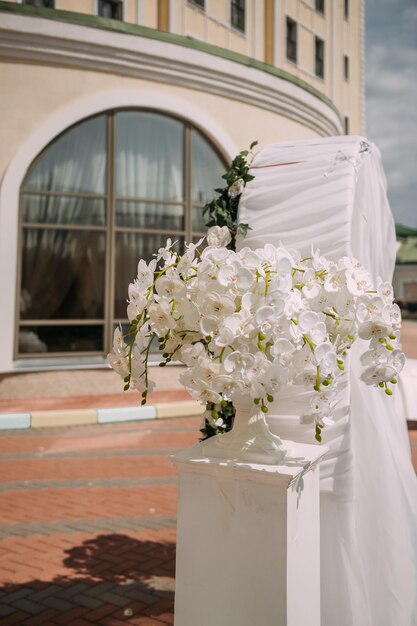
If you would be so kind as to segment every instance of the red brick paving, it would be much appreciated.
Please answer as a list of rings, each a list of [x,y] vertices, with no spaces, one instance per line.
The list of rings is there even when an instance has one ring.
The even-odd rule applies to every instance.
[[[10,431],[0,436],[0,551],[0,622],[2,626],[90,626],[94,624],[101,626],[158,626],[173,624],[173,598],[175,563],[175,517],[177,497],[174,468],[168,457],[174,451],[193,444],[198,440],[199,418],[53,429],[21,432]],[[124,486],[112,486],[114,479],[132,481]],[[109,525],[105,530],[99,528],[103,522]],[[93,480],[100,480],[100,485],[94,485]]]
[[[175,519],[177,492],[173,479],[175,472],[168,457],[171,451],[194,444],[198,437],[199,419],[186,419],[17,432],[6,432],[0,436],[0,587],[0,622],[1,626],[151,626],[172,625],[175,563]],[[410,432],[414,463],[417,470],[417,430]],[[115,485],[114,480],[127,481]]]
[[[150,471],[153,477],[176,475],[175,469],[169,457],[158,455],[157,456],[120,458],[114,457],[110,464],[107,459],[102,457],[85,459],[81,458],[55,458],[23,459],[19,461],[19,465],[12,464],[7,460],[0,460],[0,475],[3,482],[14,481],[45,480],[45,476],[53,476],[54,480],[63,479],[78,479],[87,478],[92,480],[102,478],[130,478],[147,476]]]
[[[95,426],[67,427],[48,429],[30,430],[15,434],[5,431],[0,435],[0,454],[9,452],[16,453],[30,452],[45,455],[63,452],[70,452],[114,450],[136,449],[141,450],[144,446],[148,449],[173,448],[180,449],[183,445],[180,441],[184,441],[184,446],[189,445],[189,434],[186,430],[193,430],[194,434],[198,431],[200,420],[183,418],[179,420],[159,420]],[[168,431],[175,428],[180,429],[175,438]]]

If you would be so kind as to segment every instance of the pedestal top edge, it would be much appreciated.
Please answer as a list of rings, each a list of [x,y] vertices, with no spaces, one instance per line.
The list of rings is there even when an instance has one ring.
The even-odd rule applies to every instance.
[[[320,462],[328,450],[328,447],[293,442],[289,442],[291,446],[291,452],[282,464],[275,465],[252,463],[217,457],[208,457],[202,453],[202,443],[181,451],[170,457],[179,470],[196,473],[226,473],[232,471],[243,479],[262,481],[266,480],[281,481],[289,484],[301,474],[310,470]]]

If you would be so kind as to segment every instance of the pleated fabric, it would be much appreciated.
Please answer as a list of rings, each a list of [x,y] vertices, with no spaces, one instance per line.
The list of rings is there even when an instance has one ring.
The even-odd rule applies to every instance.
[[[334,425],[323,429],[323,443],[330,448],[321,466],[321,566],[322,626],[417,626],[417,482],[412,465],[401,392],[389,398],[379,389],[367,387],[359,378],[361,372],[360,355],[366,348],[363,341],[353,347],[340,387]],[[343,256],[356,256],[370,272],[374,281],[381,279],[391,281],[395,262],[396,243],[394,221],[387,202],[385,180],[378,148],[362,137],[349,136],[270,144],[256,155],[249,172],[256,177],[247,184],[240,200],[239,220],[251,227],[245,239],[239,239],[238,246],[255,249],[269,243],[298,249],[304,257],[310,255],[312,246],[327,257],[336,260]],[[285,439],[314,444],[314,425],[299,425],[299,416],[307,405],[311,392],[307,389],[288,385],[274,404],[269,422],[272,431]]]

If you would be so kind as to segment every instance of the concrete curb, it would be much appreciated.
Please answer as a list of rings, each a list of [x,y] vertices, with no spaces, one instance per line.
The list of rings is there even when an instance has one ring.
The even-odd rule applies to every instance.
[[[51,410],[16,413],[6,413],[0,414],[0,430],[69,426],[112,423],[184,417],[201,416],[205,409],[199,402],[192,401],[183,401],[160,403],[153,405],[90,409],[77,409]]]

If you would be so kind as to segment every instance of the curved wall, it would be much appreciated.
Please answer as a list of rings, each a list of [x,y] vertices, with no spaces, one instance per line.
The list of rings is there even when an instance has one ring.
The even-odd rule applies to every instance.
[[[13,361],[13,342],[15,322],[19,191],[21,183],[31,162],[51,140],[71,125],[89,116],[106,110],[127,107],[154,109],[188,120],[198,127],[220,150],[229,159],[256,139],[262,145],[271,141],[302,139],[341,132],[340,119],[334,108],[326,101],[297,83],[230,59],[214,56],[206,51],[190,50],[182,46],[123,33],[112,32],[24,16],[3,14],[0,29],[0,47],[2,92],[0,124],[0,141],[2,148],[0,159],[0,290],[3,299],[0,309],[0,325],[2,336],[2,349],[0,353],[0,371],[10,371],[22,365]]]

